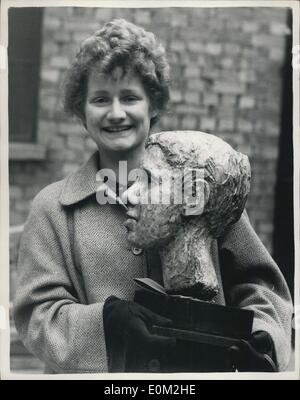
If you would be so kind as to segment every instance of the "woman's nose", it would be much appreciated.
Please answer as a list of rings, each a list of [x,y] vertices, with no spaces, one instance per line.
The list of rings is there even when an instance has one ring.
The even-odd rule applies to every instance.
[[[112,102],[109,110],[107,116],[108,121],[115,123],[117,123],[121,122],[126,118],[126,114],[122,106],[122,105],[118,99],[114,99]]]
[[[139,185],[138,183],[134,183],[124,192],[122,193],[121,198],[122,202],[125,204],[127,204],[133,206],[140,204],[140,194]]]

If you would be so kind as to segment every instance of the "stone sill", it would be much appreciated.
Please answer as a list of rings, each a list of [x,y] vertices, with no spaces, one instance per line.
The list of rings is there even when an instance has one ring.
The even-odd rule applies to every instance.
[[[41,161],[45,160],[46,156],[46,146],[44,145],[33,143],[19,143],[15,142],[9,144],[9,160],[12,161]]]

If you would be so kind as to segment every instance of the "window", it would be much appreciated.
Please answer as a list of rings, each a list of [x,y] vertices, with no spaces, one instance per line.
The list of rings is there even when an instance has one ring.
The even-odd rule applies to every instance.
[[[8,55],[9,77],[9,141],[14,142],[31,144],[36,143],[37,137],[37,121],[38,99],[39,79],[41,44],[42,12],[43,8],[30,7],[28,8],[10,8],[8,14],[8,35]]]

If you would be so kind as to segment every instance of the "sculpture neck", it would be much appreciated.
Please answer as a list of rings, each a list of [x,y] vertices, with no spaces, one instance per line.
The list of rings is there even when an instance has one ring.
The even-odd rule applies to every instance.
[[[183,225],[180,230],[176,235],[177,236],[165,246],[159,250],[162,264],[163,278],[164,284],[167,291],[176,292],[205,300],[214,297],[218,292],[218,282],[212,258],[212,244],[213,238],[207,234],[207,229],[199,229],[199,224],[195,225],[188,224],[188,226]]]

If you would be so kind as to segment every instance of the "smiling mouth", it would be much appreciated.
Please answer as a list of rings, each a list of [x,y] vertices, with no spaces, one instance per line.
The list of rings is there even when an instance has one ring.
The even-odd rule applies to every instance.
[[[116,133],[130,130],[132,127],[132,125],[128,125],[124,126],[112,126],[104,127],[103,129],[107,132],[112,133]]]

